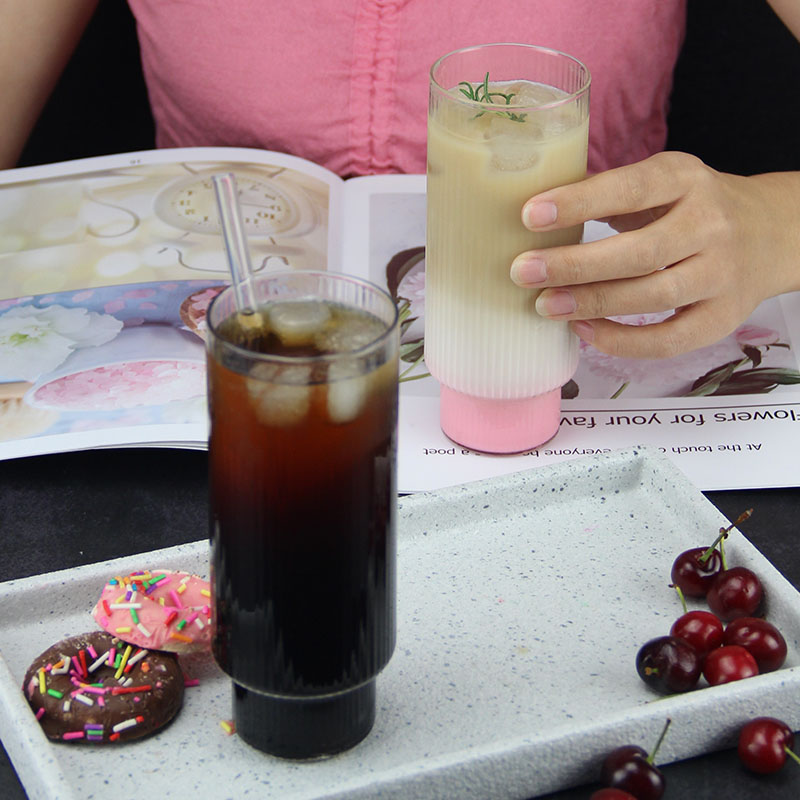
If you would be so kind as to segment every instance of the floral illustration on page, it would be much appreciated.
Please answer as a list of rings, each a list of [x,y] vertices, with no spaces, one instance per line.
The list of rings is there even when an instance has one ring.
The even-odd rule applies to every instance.
[[[82,308],[69,308],[56,304],[42,308],[31,305],[14,306],[0,316],[0,381],[35,381],[41,375],[57,368],[77,349],[105,344],[115,338],[123,326],[122,322],[111,315],[99,313]]]
[[[689,397],[768,393],[779,386],[800,383],[800,375],[792,359],[790,345],[781,341],[779,332],[771,327],[746,323],[737,329],[729,336],[711,345],[670,358],[657,360],[622,358],[605,354],[581,342],[581,362],[574,381],[581,386],[595,384],[601,378],[615,387],[605,395],[614,400],[622,396],[653,397]],[[641,325],[657,323],[671,316],[672,311],[611,318],[624,324]]]
[[[789,349],[789,345],[778,340],[778,331],[753,325],[745,325],[736,330],[734,336],[742,351],[744,357],[729,361],[699,377],[694,383],[687,396],[729,395],[734,394],[757,394],[770,392],[779,385],[788,385],[800,383],[800,374],[799,370],[782,367],[761,366],[764,357],[773,347]]]
[[[400,375],[400,381],[418,380],[430,376],[427,371],[420,372],[419,368],[424,366],[424,320],[425,298],[425,247],[419,246],[396,254],[390,261],[386,269],[387,286],[398,307],[401,333],[400,360],[409,365],[403,369]]]

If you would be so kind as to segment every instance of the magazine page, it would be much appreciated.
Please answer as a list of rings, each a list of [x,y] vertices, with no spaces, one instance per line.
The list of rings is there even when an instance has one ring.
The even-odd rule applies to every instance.
[[[341,179],[323,168],[296,157],[256,150],[232,148],[192,148],[124,154],[0,172],[0,458],[99,447],[134,445],[207,446],[204,327],[206,307],[230,280],[210,175],[231,170],[236,175],[254,269],[341,267]]]
[[[800,292],[762,302],[746,323],[718,343],[675,358],[654,361],[609,357],[582,343],[579,366],[573,379],[563,390],[561,425],[554,439],[520,455],[495,456],[477,453],[453,443],[441,432],[438,421],[438,383],[426,374],[421,358],[424,341],[425,237],[424,176],[351,179],[346,186],[346,234],[344,267],[368,263],[370,279],[388,288],[404,311],[400,400],[399,457],[399,487],[401,491],[431,490],[596,453],[634,446],[649,446],[667,454],[701,490],[800,486],[800,466],[795,447],[800,430]],[[609,226],[592,222],[585,227],[584,241],[614,235]],[[623,318],[628,324],[648,324],[667,314]]]

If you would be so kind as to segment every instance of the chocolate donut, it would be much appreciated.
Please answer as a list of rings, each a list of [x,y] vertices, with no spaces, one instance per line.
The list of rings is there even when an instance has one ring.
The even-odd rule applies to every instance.
[[[53,645],[36,658],[25,674],[23,690],[48,739],[71,742],[118,743],[143,737],[163,727],[178,713],[182,704],[185,678],[175,655],[169,653],[136,648],[105,632],[97,631],[67,638]]]

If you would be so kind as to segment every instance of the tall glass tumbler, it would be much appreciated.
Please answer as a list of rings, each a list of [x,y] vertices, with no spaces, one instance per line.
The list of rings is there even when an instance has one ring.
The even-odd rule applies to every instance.
[[[533,233],[521,223],[521,208],[527,199],[544,190],[583,178],[587,163],[590,77],[585,65],[567,54],[532,45],[499,43],[457,50],[440,58],[431,68],[428,125],[425,362],[441,387],[440,426],[451,439],[473,449],[497,453],[518,452],[537,446],[554,435],[559,426],[561,389],[577,368],[578,344],[566,323],[544,319],[535,312],[536,291],[514,286],[509,277],[511,261],[522,251],[579,242],[583,226],[555,232]]]
[[[388,663],[395,643],[395,564],[397,376],[398,330],[397,309],[389,295],[374,285],[344,275],[322,272],[267,273],[255,279],[256,315],[238,313],[232,288],[217,297],[208,311],[208,344],[211,573],[216,625],[212,650],[219,665],[233,679],[235,723],[240,737],[261,750],[288,758],[317,758],[349,748],[368,735],[375,719],[377,673]]]

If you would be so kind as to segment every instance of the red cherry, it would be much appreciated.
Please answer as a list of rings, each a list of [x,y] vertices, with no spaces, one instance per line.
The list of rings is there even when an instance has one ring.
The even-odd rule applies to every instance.
[[[726,645],[711,651],[706,657],[703,669],[703,674],[710,685],[714,686],[758,675],[758,666],[752,655],[743,647],[736,645]]]
[[[680,553],[673,563],[671,571],[672,584],[677,586],[682,592],[684,596],[695,597],[704,597],[708,592],[715,577],[725,566],[722,551],[722,543],[733,528],[748,519],[752,514],[753,509],[749,509],[739,515],[733,523],[726,527],[720,528],[718,536],[710,546],[690,549]],[[717,545],[720,545],[720,550],[716,550]]]
[[[648,641],[639,650],[636,657],[636,670],[643,681],[657,691],[663,693],[684,692],[695,688],[701,673],[701,659],[692,646],[684,640],[674,636],[661,636]]]
[[[671,571],[671,577],[672,583],[680,588],[685,596],[692,597],[705,597],[714,579],[722,568],[721,554],[717,549],[712,550],[707,559],[702,560],[710,548],[699,547],[682,552],[673,563]]]
[[[629,745],[614,749],[606,758],[601,768],[601,782],[612,788],[620,789],[632,795],[639,800],[658,800],[662,797],[665,787],[665,781],[663,775],[648,759],[647,753],[643,748],[633,745]]]
[[[650,756],[642,747],[635,745],[627,745],[616,748],[608,754],[601,767],[600,782],[613,789],[621,790],[621,795],[601,795],[608,800],[623,800],[628,794],[639,800],[659,800],[663,795],[666,784],[664,776],[654,765],[655,758],[665,738],[672,721],[668,717]]]
[[[756,661],[760,673],[768,672],[776,670],[782,666],[787,656],[787,644],[779,630],[771,623],[761,618],[753,617],[740,617],[730,622],[724,631],[723,642],[727,645],[740,645],[749,651]]]
[[[760,580],[752,571],[744,567],[738,566],[720,572],[714,580],[706,597],[709,607],[717,616],[726,621],[745,616],[754,616],[762,601],[763,595],[763,589]]]
[[[590,796],[590,800],[638,800],[635,796],[626,791],[616,788],[607,787],[596,791]]]
[[[775,772],[782,768],[787,758],[786,748],[792,749],[794,742],[794,737],[790,728],[780,720],[769,717],[759,717],[750,721],[741,729],[738,744],[738,755],[743,764],[752,771],[763,774]]]
[[[711,650],[721,646],[723,641],[724,627],[720,619],[709,611],[701,610],[695,610],[685,613],[674,622],[670,630],[671,635],[687,641],[696,650],[701,662]]]

